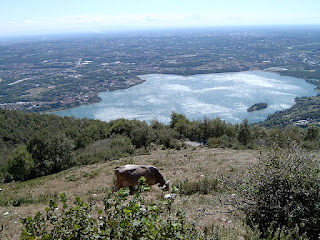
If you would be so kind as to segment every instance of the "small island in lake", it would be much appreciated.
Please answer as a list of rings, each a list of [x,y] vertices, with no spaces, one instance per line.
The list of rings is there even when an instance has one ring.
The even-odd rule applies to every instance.
[[[253,105],[247,109],[247,112],[251,112],[264,109],[267,108],[267,103],[257,103]]]

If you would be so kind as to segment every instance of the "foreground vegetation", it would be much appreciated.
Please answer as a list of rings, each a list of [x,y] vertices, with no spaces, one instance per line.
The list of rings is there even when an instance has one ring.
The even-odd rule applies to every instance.
[[[314,239],[318,232],[319,181],[318,176],[319,156],[313,157],[295,146],[288,149],[272,148],[256,156],[252,150],[232,150],[197,148],[178,150],[161,150],[153,151],[148,155],[124,158],[119,160],[82,167],[35,180],[0,185],[4,190],[4,195],[0,195],[0,199],[7,197],[10,205],[11,199],[20,196],[20,206],[13,207],[7,206],[0,207],[0,213],[9,212],[0,221],[4,225],[3,238],[12,239],[16,236],[35,236],[46,240],[46,234],[61,236],[68,233],[70,238],[76,234],[84,239],[94,235],[108,240],[107,234],[118,234],[129,239],[135,239],[131,233],[149,240],[156,234],[162,232],[163,236],[155,239],[166,239],[167,234],[173,233],[186,239],[248,239]],[[127,189],[116,193],[106,192],[106,187],[111,187],[114,166],[129,163],[150,163],[159,167],[164,175],[170,180],[175,195],[169,195],[174,198],[164,199],[164,194],[159,188],[155,187],[149,191],[129,197]],[[23,202],[23,196],[31,195],[35,198],[44,191],[57,194],[37,203]],[[135,223],[136,231],[123,232],[124,227],[129,228]],[[14,228],[14,232],[10,235],[8,230]],[[114,226],[106,229],[102,229],[110,224]],[[192,228],[193,235],[187,235]],[[61,202],[57,205],[59,194]],[[20,224],[19,217],[24,219]],[[50,201],[49,207],[44,206]]]
[[[80,198],[76,198],[75,202],[75,206],[68,207],[65,193],[60,195],[60,199],[63,205],[61,211],[57,210],[58,205],[51,200],[49,207],[46,208],[46,215],[44,217],[39,211],[34,218],[29,217],[23,219],[24,229],[21,235],[21,239],[39,238],[44,239],[127,239],[204,239],[206,234],[200,233],[194,226],[186,222],[184,211],[171,212],[175,194],[171,194],[167,199],[155,203],[147,204],[140,193],[147,191],[151,188],[144,185],[146,179],[142,177],[139,184],[136,194],[131,198],[129,198],[129,189],[120,189],[117,193],[113,194],[108,190],[105,196],[103,208],[98,210],[94,208],[95,203],[85,204]]]
[[[103,225],[109,232],[99,236],[105,239],[115,233],[126,234],[120,228],[130,227],[126,222],[134,223],[142,230],[127,238],[167,239],[173,234],[185,239],[315,239],[319,234],[320,197],[319,166],[319,129],[315,124],[304,128],[297,126],[289,126],[283,129],[269,129],[256,125],[251,125],[245,120],[240,124],[230,124],[218,119],[209,119],[205,118],[201,121],[190,121],[183,114],[172,113],[170,125],[165,125],[156,121],[149,124],[135,120],[119,119],[108,123],[94,120],[72,118],[7,111],[0,111],[1,133],[1,178],[4,183],[0,184],[0,214],[5,216],[0,222],[3,227],[2,236],[8,239],[17,238],[23,228],[22,237],[27,239],[33,235],[45,239],[54,234],[69,234],[71,240],[73,236],[98,236],[103,233]],[[155,165],[170,180],[175,190],[175,200],[163,200],[164,194],[156,188],[142,195],[128,196],[126,190],[118,193],[105,193],[106,187],[112,188],[113,167],[128,163]],[[206,143],[206,147],[188,147],[186,139]],[[46,210],[48,217],[36,211],[42,210],[49,201],[51,205]],[[103,212],[107,205],[113,209],[108,217]],[[56,210],[58,197],[62,196],[62,205]],[[125,222],[116,223],[114,219],[121,219]],[[144,212],[142,205],[152,212]],[[315,151],[315,157],[310,155],[310,151]],[[51,232],[53,226],[58,232]],[[20,224],[19,217],[24,219]],[[129,220],[133,217],[138,221]]]
[[[257,164],[251,168],[248,180],[241,186],[244,199],[248,205],[245,206],[246,221],[252,227],[257,227],[261,233],[261,237],[269,239],[318,239],[320,235],[320,181],[319,176],[320,166],[319,162],[314,160],[311,156],[300,150],[298,146],[294,145],[285,150],[275,146],[271,149],[265,157],[260,158]]]

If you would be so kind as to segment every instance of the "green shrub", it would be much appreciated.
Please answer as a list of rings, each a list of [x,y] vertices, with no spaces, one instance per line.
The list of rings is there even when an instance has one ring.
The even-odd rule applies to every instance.
[[[291,234],[296,228],[300,236],[304,234],[311,239],[318,239],[320,232],[320,192],[319,163],[315,162],[309,155],[296,146],[292,146],[284,151],[278,147],[271,148],[267,156],[260,158],[256,166],[251,169],[249,181],[244,185],[242,189],[245,199],[248,204],[245,211],[248,224],[253,227],[257,225],[263,237],[270,239],[280,239],[280,233]]]
[[[157,203],[146,204],[141,193],[151,188],[142,184],[146,179],[141,179],[137,193],[131,197],[129,195],[129,189],[121,189],[116,193],[107,192],[105,196],[103,209],[96,209],[95,203],[86,204],[78,197],[75,199],[74,206],[67,206],[66,194],[61,194],[60,199],[62,203],[62,207],[58,209],[58,205],[54,201],[50,201],[49,207],[47,207],[45,216],[39,212],[33,217],[29,217],[22,219],[23,227],[21,235],[21,239],[119,239],[125,239],[129,240],[133,239],[205,239],[205,234],[195,228],[195,226],[186,222],[185,215],[183,211],[172,212],[172,204],[174,200],[171,198],[160,201]]]

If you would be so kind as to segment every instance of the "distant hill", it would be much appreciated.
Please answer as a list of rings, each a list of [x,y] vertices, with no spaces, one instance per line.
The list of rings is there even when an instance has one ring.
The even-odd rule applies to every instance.
[[[320,95],[315,97],[310,97],[296,98],[296,104],[290,108],[282,111],[279,111],[273,114],[269,115],[267,119],[263,122],[258,125],[269,127],[274,127],[278,126],[285,127],[289,125],[298,125],[307,127],[310,124],[318,124],[319,126],[320,120]]]

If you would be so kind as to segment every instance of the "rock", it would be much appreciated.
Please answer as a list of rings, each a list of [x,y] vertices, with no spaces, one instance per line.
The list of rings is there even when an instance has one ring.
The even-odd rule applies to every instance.
[[[4,215],[5,216],[9,215],[9,212],[5,212]]]
[[[19,200],[14,200],[13,202],[13,206],[16,207],[21,206],[21,201]]]
[[[176,194],[166,194],[164,197],[164,199],[175,199],[176,198]]]

